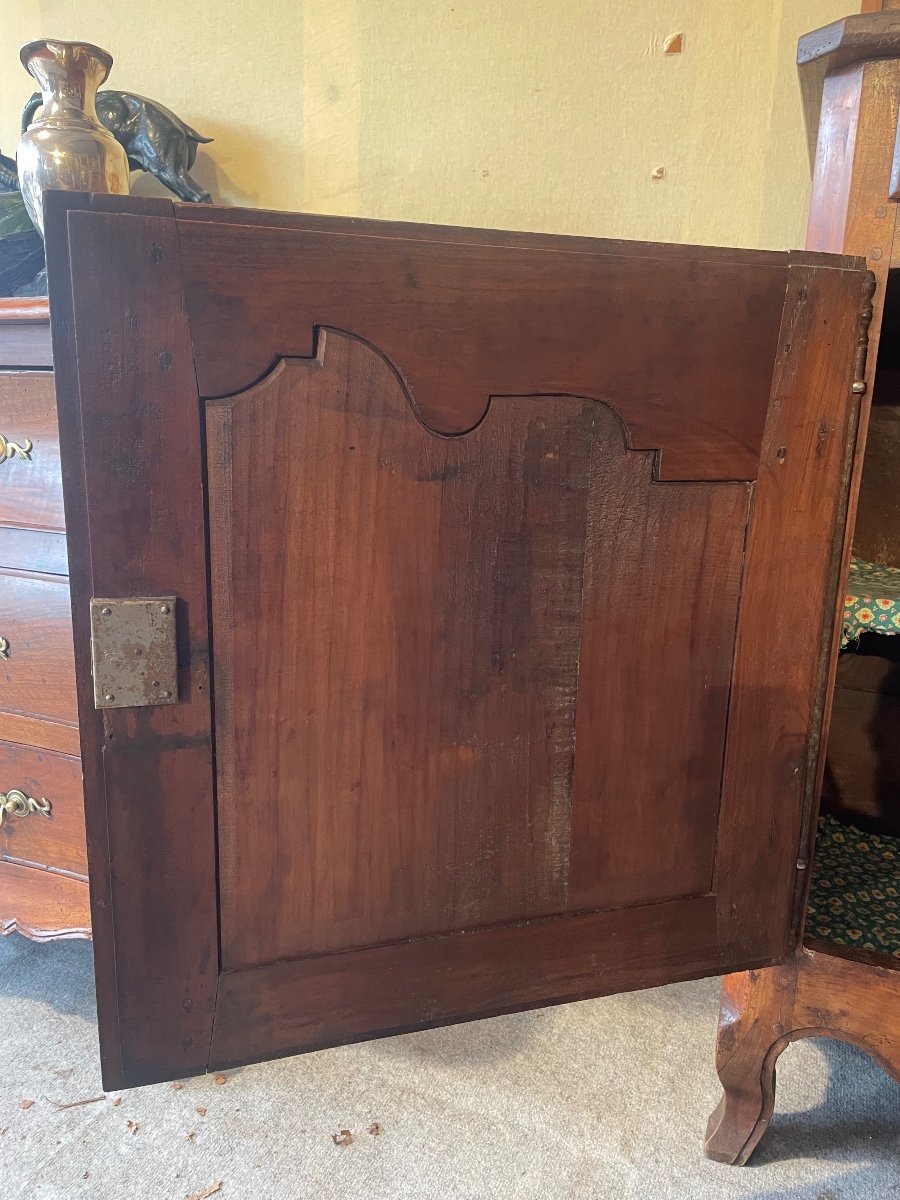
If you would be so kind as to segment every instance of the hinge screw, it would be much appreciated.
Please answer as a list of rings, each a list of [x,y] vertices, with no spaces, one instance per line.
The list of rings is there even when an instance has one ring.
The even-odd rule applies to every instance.
[[[161,698],[166,699],[170,698],[171,694],[169,691],[164,689],[160,692]]]
[[[162,604],[160,610],[162,614],[167,614],[170,612],[170,608],[167,604]]]
[[[114,701],[114,695],[110,693],[106,693],[104,698],[106,702],[110,702]]]
[[[101,610],[102,615],[111,615],[111,608],[108,606],[104,606]]]

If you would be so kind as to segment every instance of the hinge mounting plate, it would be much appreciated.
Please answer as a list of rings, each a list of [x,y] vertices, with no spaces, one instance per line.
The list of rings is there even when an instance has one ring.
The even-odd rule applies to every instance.
[[[93,598],[90,602],[92,666],[95,708],[100,709],[146,706],[177,703],[176,596]]]

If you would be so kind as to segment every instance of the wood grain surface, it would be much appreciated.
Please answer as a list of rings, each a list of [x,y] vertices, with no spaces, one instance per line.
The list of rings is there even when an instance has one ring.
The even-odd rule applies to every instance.
[[[65,534],[58,532],[0,526],[0,568],[14,568],[44,574],[68,576],[68,558]]]
[[[0,367],[32,369],[52,367],[52,354],[48,303],[46,298],[12,298],[0,298]]]
[[[38,942],[53,941],[70,938],[91,938],[91,925],[88,884],[85,880],[0,860],[0,936],[16,933]]]
[[[819,944],[803,949],[781,966],[725,977],[715,1061],[725,1094],[708,1122],[706,1155],[719,1161],[741,1165],[748,1160],[769,1125],[774,1111],[777,1058],[794,1041],[809,1037],[833,1037],[850,1043],[865,1051],[900,1083],[900,963],[883,956],[879,962],[842,957]]]
[[[749,496],[748,485],[665,485],[652,482],[652,455],[626,452],[619,420],[604,404],[571,398],[502,398],[465,438],[439,438],[421,425],[388,364],[364,343],[323,331],[315,360],[290,360],[249,393],[207,406],[223,958],[225,968],[552,913],[702,893],[711,885],[732,654]],[[272,447],[270,456],[245,453],[254,443]]]
[[[722,971],[722,961],[715,947],[715,903],[709,896],[694,899],[503,926],[369,948],[333,955],[311,956],[225,973],[221,977],[210,1069],[445,1023],[661,984]]]
[[[0,435],[23,446],[29,440],[33,447],[27,460],[15,455],[0,462],[0,525],[47,530],[64,530],[63,503],[54,381],[51,373],[24,372],[18,373],[0,371]]]
[[[425,422],[446,433],[461,433],[479,422],[491,395],[570,394],[608,401],[627,425],[633,449],[660,449],[659,478],[749,480],[755,478],[783,297],[785,260],[757,259],[743,251],[724,261],[695,248],[644,247],[645,256],[617,254],[618,243],[593,242],[591,253],[580,239],[543,239],[538,246],[494,244],[485,233],[478,241],[413,238],[382,223],[358,223],[327,232],[187,221],[179,225],[200,392],[209,397],[244,391],[284,356],[311,357],[316,326],[337,328],[373,343],[400,373]],[[248,289],[240,282],[250,270],[267,285]],[[654,276],[652,301],[646,293],[648,270]]]
[[[102,1064],[107,1088],[205,1070],[208,1059],[217,976],[218,949],[205,549],[200,417],[189,334],[181,294],[177,242],[172,221],[135,215],[122,222],[101,212],[74,212],[71,247],[63,228],[78,195],[55,192],[45,212],[68,535],[80,553],[72,556],[71,577]],[[94,596],[174,594],[179,596],[179,704],[155,708],[97,711],[94,707],[90,662],[89,599]],[[72,321],[73,285],[78,347]]]
[[[69,586],[65,578],[1,569],[0,574],[0,635],[7,641],[6,657],[0,660],[0,710],[74,725],[77,721],[77,710]]]
[[[732,685],[717,862],[721,933],[736,957],[748,957],[751,948],[767,942],[773,962],[783,956],[799,935],[824,757],[824,738],[839,640],[838,617],[843,565],[849,552],[846,524],[859,419],[859,398],[851,394],[855,355],[848,352],[868,300],[870,283],[858,273],[793,266],[782,330],[747,549]],[[798,623],[792,597],[805,597],[804,620]]]
[[[181,219],[156,205],[107,196],[102,203],[49,197],[47,220],[68,530],[87,550],[71,571],[106,1085],[138,1083],[333,1042],[772,961],[787,951],[836,629],[830,619],[798,636],[785,608],[801,584],[808,608],[834,613],[857,410],[851,391],[866,279],[857,261],[644,247],[386,227],[354,220],[306,230],[251,213]],[[160,591],[180,595],[182,680],[178,706],[96,714],[89,691],[87,599]],[[216,890],[208,663],[211,638],[220,859]],[[94,277],[112,280],[98,300]]]

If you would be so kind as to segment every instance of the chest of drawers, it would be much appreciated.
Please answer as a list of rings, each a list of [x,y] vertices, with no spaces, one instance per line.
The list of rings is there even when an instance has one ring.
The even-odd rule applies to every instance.
[[[43,301],[0,300],[0,933],[18,932],[36,940],[90,936],[85,829],[64,515],[48,308]]]

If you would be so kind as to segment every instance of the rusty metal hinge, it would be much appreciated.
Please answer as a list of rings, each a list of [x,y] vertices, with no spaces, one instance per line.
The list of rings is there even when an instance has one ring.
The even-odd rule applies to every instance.
[[[177,701],[176,596],[95,598],[90,601],[92,669],[95,707],[100,709],[172,704]]]

